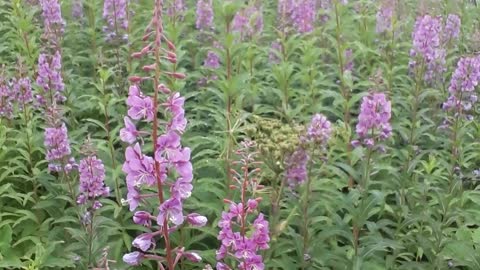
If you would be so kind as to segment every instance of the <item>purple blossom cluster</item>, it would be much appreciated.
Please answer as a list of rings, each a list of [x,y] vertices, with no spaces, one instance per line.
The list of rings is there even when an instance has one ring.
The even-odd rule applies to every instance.
[[[127,0],[104,0],[103,19],[107,22],[103,29],[106,36],[107,41],[111,41],[120,39],[124,41],[128,39],[127,33],[120,36],[122,30],[127,30],[129,24],[128,20],[127,7]]]
[[[65,22],[61,15],[61,8],[60,4],[58,0],[40,0],[40,5],[42,9],[42,14],[44,22],[44,34],[46,39],[57,39],[59,35],[64,33]]]
[[[197,1],[196,12],[196,28],[199,29],[206,30],[210,30],[213,26],[214,14],[213,9],[213,5],[212,0],[199,0]]]
[[[15,79],[13,82],[13,96],[18,104],[21,104],[18,109],[22,110],[25,105],[31,103],[33,100],[33,95],[31,82],[30,78],[26,77],[21,77],[23,78]]]
[[[277,12],[278,14],[280,27],[283,28],[290,24],[291,22],[291,16],[295,6],[295,1],[293,0],[278,0],[277,8]]]
[[[207,52],[207,55],[204,61],[204,67],[212,69],[218,69],[220,66],[220,59],[218,55],[213,51],[212,52],[211,50]]]
[[[474,57],[467,57],[461,58],[458,62],[457,67],[452,76],[449,88],[448,90],[450,95],[447,101],[443,105],[443,109],[448,110],[455,110],[455,113],[462,114],[467,114],[472,110],[474,105],[477,101],[478,97],[475,90],[479,83],[480,79],[480,56],[476,56]],[[472,117],[467,115],[467,119]]]
[[[290,188],[294,188],[299,185],[303,184],[307,179],[308,176],[307,171],[307,167],[310,157],[307,152],[303,147],[298,147],[293,153],[286,158],[285,163],[286,172],[285,173],[285,178]]]
[[[57,52],[52,56],[44,53],[39,54],[38,65],[38,76],[36,82],[43,90],[40,95],[37,95],[36,98],[40,105],[45,106],[48,104],[60,103],[64,102],[66,98],[63,94],[64,89],[64,85],[62,76],[61,71],[62,66],[61,59],[62,61],[59,51],[55,51]]]
[[[183,17],[183,13],[187,10],[187,7],[185,3],[185,0],[175,0],[171,2],[170,5],[167,10],[167,15],[170,17],[174,18],[174,17],[178,18],[179,17]]]
[[[205,226],[207,218],[196,213],[184,215],[183,202],[192,195],[193,168],[190,159],[190,148],[181,146],[181,136],[185,130],[187,124],[184,107],[185,98],[177,92],[173,92],[166,86],[160,83],[160,72],[156,67],[162,63],[156,63],[144,66],[143,71],[155,73],[146,77],[134,76],[130,78],[131,84],[127,100],[128,116],[124,118],[125,126],[120,132],[121,139],[130,144],[126,149],[125,160],[122,170],[126,174],[127,196],[130,211],[135,211],[133,219],[135,223],[140,224],[148,228],[148,232],[141,234],[134,239],[132,245],[139,250],[124,255],[123,259],[127,264],[137,265],[146,259],[163,261],[165,258],[155,255],[155,237],[163,237],[166,247],[166,259],[167,269],[173,269],[178,261],[182,257],[195,262],[201,261],[201,257],[195,252],[186,252],[182,246],[174,249],[170,248],[169,235],[186,222],[194,226]],[[154,16],[148,29],[147,37],[154,37],[154,41],[139,52],[134,53],[136,59],[149,54],[155,54],[157,59],[161,59],[161,54],[165,53],[171,59],[176,60],[175,45],[164,36],[162,22],[162,1],[155,1]],[[139,82],[153,78],[155,83],[155,93],[153,97],[143,93],[140,89]],[[157,215],[140,208],[151,205],[146,201],[150,198],[158,198],[159,202]],[[149,153],[142,149],[144,141],[142,136],[150,133],[153,146],[153,152]],[[151,132],[139,131],[132,119],[138,122],[142,121],[151,124]],[[178,79],[186,78],[184,74],[164,71],[163,75]],[[155,188],[156,192],[147,191],[142,193],[144,186],[149,190]],[[162,113],[162,123],[158,117],[159,109]],[[166,43],[168,50],[159,46]],[[153,219],[158,226],[152,226]],[[172,259],[173,251],[177,257]],[[158,135],[160,129],[163,133]]]
[[[461,20],[459,16],[455,14],[449,14],[447,17],[443,34],[443,39],[444,43],[449,43],[458,39],[459,37],[461,24]]]
[[[323,146],[327,143],[330,138],[332,131],[331,123],[324,115],[320,114],[315,114],[312,118],[311,122],[307,129],[306,137],[307,141],[312,142],[321,146]]]
[[[363,98],[360,109],[360,113],[358,118],[358,122],[356,128],[356,132],[359,138],[359,140],[352,141],[352,145],[355,146],[362,144],[370,148],[380,141],[386,139],[392,135],[392,128],[390,124],[391,112],[391,102],[389,101],[384,93],[375,93],[373,92]]]
[[[440,17],[433,17],[429,15],[424,15],[426,16],[419,17],[415,23],[414,30],[412,34],[413,46],[410,53],[411,59],[409,64],[412,69],[418,66],[423,66],[425,71],[424,78],[425,81],[430,83],[440,78],[445,71],[445,63],[446,51],[442,44],[442,21]]]
[[[382,0],[379,8],[376,15],[376,32],[379,33],[383,33],[391,30],[392,28],[392,19],[393,15],[396,5],[396,0]]]
[[[53,123],[49,123],[49,127],[45,128],[44,137],[44,144],[46,148],[46,159],[49,163],[48,167],[49,171],[54,172],[62,172],[67,173],[76,167],[75,160],[70,157],[71,153],[70,143],[68,137],[68,131],[65,123],[61,122],[57,124]]]
[[[292,27],[297,33],[308,33],[312,32],[317,21],[317,14],[320,9],[322,13],[320,20],[325,23],[329,18],[328,14],[330,13],[333,5],[332,0],[278,0],[277,10],[279,19],[279,25],[281,29],[286,29],[286,27]],[[344,5],[348,4],[348,0],[341,0],[337,3]]]
[[[0,77],[0,118],[5,118],[9,119],[13,118],[13,108],[15,100],[12,87],[6,79],[2,77]]]
[[[108,196],[110,191],[109,187],[106,187],[104,183],[105,175],[105,170],[104,165],[102,160],[98,158],[95,154],[91,153],[88,156],[81,160],[78,167],[79,175],[79,188],[80,194],[77,199],[77,203],[82,205],[88,202],[92,202],[91,209],[99,209],[102,205],[97,199],[100,197]]]
[[[308,33],[314,30],[314,24],[316,21],[316,14],[317,10],[316,5],[316,0],[300,0],[296,1],[295,5],[291,14],[291,20],[296,31],[300,33]]]
[[[241,33],[242,38],[251,37],[262,32],[263,30],[263,16],[261,8],[257,8],[256,6],[250,6],[237,12],[233,19],[232,28],[235,31]]]
[[[260,250],[265,250],[269,248],[269,224],[262,213],[258,211],[258,204],[261,198],[248,198],[247,191],[251,191],[253,195],[259,187],[254,175],[260,171],[254,167],[259,163],[255,161],[254,143],[249,141],[244,141],[237,153],[241,157],[238,163],[241,167],[242,172],[236,172],[237,177],[234,177],[236,184],[235,188],[240,189],[241,193],[241,203],[236,203],[228,200],[230,210],[222,212],[222,216],[218,224],[220,231],[218,235],[221,245],[216,254],[217,263],[216,270],[229,270],[234,269],[247,270],[256,269],[261,270],[265,269],[262,256],[258,254]],[[239,262],[237,266],[227,264],[226,259],[230,256]]]
[[[15,78],[9,81],[0,76],[0,118],[5,118],[12,119],[14,116],[14,107],[16,106],[20,112],[21,111],[24,110],[27,105],[32,102],[33,96],[32,88],[30,79],[27,77],[22,77],[18,79]]]
[[[446,70],[446,56],[447,52],[446,47],[459,37],[461,22],[459,17],[454,14],[448,14],[445,25],[442,24],[442,17],[434,17],[427,15],[418,18],[415,24],[413,34],[412,32],[413,46],[410,52],[411,59],[409,64],[411,69],[418,67],[425,69],[424,80],[429,83],[432,83],[438,80],[443,80],[443,75]]]
[[[44,52],[39,55],[38,64],[38,74],[36,82],[41,88],[40,94],[36,96],[37,101],[42,107],[47,119],[47,126],[44,132],[44,143],[46,150],[46,159],[49,163],[48,167],[49,171],[68,173],[77,167],[75,161],[71,156],[71,150],[68,135],[68,131],[66,125],[61,119],[61,114],[57,104],[64,102],[67,98],[63,95],[64,87],[62,76],[62,61],[60,51],[60,37],[63,33],[65,24],[61,14],[61,7],[58,0],[41,0],[40,3],[43,13],[44,27],[45,31],[44,35],[46,40],[43,50]]]
[[[331,122],[322,114],[315,114],[312,118],[305,135],[300,138],[301,145],[285,159],[285,178],[288,184],[292,189],[299,185],[303,184],[308,179],[307,168],[310,157],[306,149],[308,148],[308,144],[313,144],[316,149],[319,148],[324,150],[331,136],[332,130]]]

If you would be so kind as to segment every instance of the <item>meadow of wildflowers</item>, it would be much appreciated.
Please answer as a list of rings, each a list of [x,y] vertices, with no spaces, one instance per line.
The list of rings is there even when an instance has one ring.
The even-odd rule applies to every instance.
[[[480,74],[480,9],[476,1],[447,0],[246,0],[4,0],[0,2],[0,252],[0,269],[65,269],[256,270],[271,269],[394,270],[480,269],[480,129],[478,99]]]

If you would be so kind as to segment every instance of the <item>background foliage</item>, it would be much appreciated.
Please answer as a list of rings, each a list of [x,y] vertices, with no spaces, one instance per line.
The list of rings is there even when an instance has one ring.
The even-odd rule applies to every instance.
[[[206,264],[215,265],[215,250],[219,247],[217,222],[224,207],[223,199],[230,193],[227,183],[230,160],[238,142],[248,137],[257,141],[263,162],[262,181],[265,186],[261,208],[270,221],[271,238],[270,249],[263,254],[268,269],[480,269],[480,193],[478,189],[480,155],[478,113],[475,107],[473,121],[466,122],[458,132],[459,155],[452,157],[450,132],[438,128],[447,114],[440,107],[448,96],[447,90],[451,75],[459,58],[477,53],[479,38],[479,8],[471,1],[400,1],[395,12],[395,36],[375,33],[376,15],[379,5],[375,0],[360,0],[329,10],[326,22],[317,21],[314,31],[308,34],[284,33],[277,27],[277,1],[262,1],[265,31],[242,41],[237,34],[225,31],[225,23],[248,2],[214,0],[215,29],[209,33],[195,29],[195,1],[186,1],[187,9],[180,18],[165,17],[165,30],[177,47],[177,70],[187,73],[187,80],[174,86],[187,97],[186,106],[189,126],[182,143],[191,148],[195,175],[193,196],[184,207],[201,212],[209,218],[208,226],[197,230],[186,229],[171,236],[174,242],[199,251],[204,260],[201,264],[180,263],[179,269],[202,269]],[[120,200],[126,193],[124,175],[121,170],[125,146],[118,137],[126,113],[127,77],[141,68],[129,55],[140,47],[143,30],[151,15],[152,0],[132,1],[128,44],[112,44],[105,41],[102,15],[103,1],[85,0],[83,18],[75,19],[70,15],[72,1],[61,1],[66,28],[62,43],[63,55],[63,72],[67,96],[65,119],[74,153],[78,153],[85,138],[90,135],[107,170],[106,184],[113,189],[118,182],[120,198],[114,192],[104,200],[95,223],[94,261],[111,260],[110,269],[127,269],[121,257],[131,249],[135,232],[143,229],[132,222],[132,215]],[[13,120],[0,119],[0,269],[87,269],[85,245],[88,237],[78,219],[78,207],[72,206],[65,182],[57,175],[48,172],[43,143],[44,118],[34,107],[24,112],[18,112]],[[34,82],[41,41],[41,19],[38,5],[13,0],[0,2],[0,58],[4,77],[14,77],[24,71]],[[436,15],[458,14],[463,22],[458,43],[448,50],[446,76],[436,85],[419,85],[409,69],[412,28],[418,14]],[[393,136],[386,143],[385,153],[375,153],[372,159],[368,192],[349,187],[349,182],[364,178],[365,149],[348,147],[354,134],[360,99],[372,89],[387,92],[392,103]],[[293,190],[284,185],[284,158],[294,149],[303,127],[315,113],[323,113],[334,125],[334,133],[324,159],[312,158],[308,207],[304,208],[306,186]],[[213,69],[204,67],[203,60],[210,49],[220,55],[221,68]],[[343,54],[348,48],[353,52],[354,70],[350,73],[343,73]],[[283,45],[282,52],[272,52],[280,61],[272,62],[271,45],[275,40]],[[355,250],[354,227],[360,228],[357,253]],[[137,269],[155,269],[154,264],[145,263]],[[213,76],[217,78],[206,83],[198,82]],[[352,117],[344,117],[347,110]]]

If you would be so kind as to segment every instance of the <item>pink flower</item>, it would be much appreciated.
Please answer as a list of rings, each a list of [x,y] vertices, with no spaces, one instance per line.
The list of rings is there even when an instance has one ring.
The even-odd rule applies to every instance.
[[[193,186],[191,183],[191,179],[189,179],[179,178],[174,184],[171,189],[172,195],[173,196],[178,197],[182,199],[185,199],[191,196],[191,191],[192,193]]]
[[[164,203],[160,205],[159,211],[159,215],[157,217],[157,223],[159,226],[163,226],[164,220],[168,218],[169,221],[176,225],[180,225],[184,222],[184,218],[183,213],[182,204],[180,200],[174,197],[172,197],[164,202]]]
[[[123,261],[128,264],[131,265],[139,265],[143,259],[144,258],[144,254],[140,252],[136,251],[134,252],[125,254],[123,257]]]
[[[125,155],[126,161],[123,166],[123,170],[127,175],[127,186],[138,186],[142,184],[151,185],[155,184],[156,180],[154,168],[154,162],[152,158],[142,154],[140,146],[137,142],[133,147],[131,146],[127,147]]]
[[[183,114],[184,114],[184,110],[183,108],[185,100],[185,98],[180,96],[180,93],[175,93],[169,97],[167,101],[164,105],[167,109],[169,111],[174,115]]]
[[[120,131],[120,137],[122,141],[126,142],[131,144],[135,142],[137,137],[139,134],[139,133],[136,128],[136,127],[130,119],[129,117],[125,116],[124,118],[125,128],[122,128]]]
[[[148,122],[152,121],[154,117],[153,105],[153,101],[152,98],[148,97],[142,98],[139,96],[130,96],[127,100],[127,105],[129,106],[128,115],[131,119],[138,120],[143,119]]]
[[[205,216],[202,216],[196,213],[192,213],[192,214],[187,215],[186,220],[187,218],[187,222],[193,226],[197,227],[201,227],[205,226],[208,220],[207,219]]]
[[[138,211],[134,213],[133,219],[134,223],[145,226],[149,227],[151,224],[151,214],[145,211]]]
[[[151,233],[145,233],[138,236],[136,237],[132,243],[133,246],[136,247],[145,252],[146,251],[150,248],[152,244],[152,240],[153,236]]]

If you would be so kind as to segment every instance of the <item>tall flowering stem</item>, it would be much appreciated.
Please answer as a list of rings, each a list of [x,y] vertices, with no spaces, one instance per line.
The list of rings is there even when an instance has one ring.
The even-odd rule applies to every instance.
[[[230,169],[231,161],[231,156],[233,149],[234,137],[233,130],[232,115],[232,111],[234,103],[234,98],[231,91],[225,91],[225,107],[226,143],[225,141],[226,146],[224,159],[224,163],[226,176],[226,183],[225,187],[227,191],[229,198],[230,194],[230,190],[229,187],[232,182],[231,167]],[[233,62],[232,49],[229,45],[225,47],[226,69],[226,80],[229,85],[233,77]],[[224,19],[225,19],[225,36],[229,36],[231,32],[231,20],[233,19],[226,15]]]
[[[231,188],[240,191],[240,200],[239,204],[227,199],[225,201],[229,206],[229,210],[222,212],[222,217],[218,225],[221,229],[218,238],[222,243],[216,254],[217,261],[216,270],[222,270],[234,269],[247,270],[256,269],[261,270],[265,269],[265,267],[262,256],[258,254],[260,250],[265,250],[269,248],[269,225],[263,214],[257,209],[262,197],[255,198],[255,193],[263,187],[258,183],[257,175],[261,171],[257,166],[261,163],[255,160],[256,155],[254,142],[249,141],[243,141],[236,153],[239,157],[239,161],[232,162],[234,166],[240,166],[240,171],[232,170],[234,183]],[[227,265],[226,258],[231,256],[236,261],[235,265]]]
[[[349,105],[350,95],[350,91],[347,86],[344,78],[346,69],[345,64],[344,55],[345,57],[344,47],[343,43],[341,39],[341,30],[342,32],[340,17],[340,3],[336,0],[334,4],[335,17],[336,27],[336,38],[337,58],[339,70],[340,84],[340,88],[341,94],[344,100],[343,116],[343,120],[345,127],[345,129],[348,133],[350,129],[350,109]],[[351,165],[351,153],[352,149],[349,143],[350,139],[350,135],[344,139],[348,142],[346,143],[347,161],[348,165]],[[348,187],[352,188],[354,184],[354,179],[350,176],[348,182]]]
[[[369,185],[372,155],[376,152],[384,152],[386,148],[380,143],[392,136],[392,128],[390,123],[391,113],[391,103],[387,98],[385,94],[380,92],[379,93],[371,92],[368,96],[363,97],[360,109],[356,131],[359,140],[352,141],[352,144],[355,148],[361,145],[367,148],[367,155],[365,161],[363,179],[359,183],[359,188],[362,193],[367,194]],[[354,217],[352,231],[353,235],[355,255],[358,255],[359,242],[360,232],[362,224],[358,224],[358,222]]]
[[[305,170],[306,183],[303,187],[303,193],[301,198],[302,210],[301,214],[303,218],[303,226],[302,230],[303,238],[303,258],[302,269],[309,269],[307,264],[310,257],[309,250],[311,238],[309,233],[310,221],[309,211],[310,203],[310,199],[312,191],[312,172],[317,156],[322,161],[321,165],[323,165],[326,155],[327,145],[332,132],[331,122],[322,114],[314,114],[305,134],[301,139],[303,148],[308,149],[310,158],[308,159]]]
[[[116,70],[114,79],[117,90],[111,91],[117,95],[122,89],[126,88],[125,83],[122,78],[122,65],[120,57],[120,48],[119,43],[128,41],[128,35],[130,30],[129,25],[129,0],[105,0],[103,8],[103,18],[106,23],[103,30],[106,35],[106,41],[114,45],[113,46],[116,62],[115,66]],[[100,76],[102,87],[103,100],[104,104],[103,108],[104,112],[104,121],[106,132],[106,139],[108,144],[112,167],[116,168],[117,164],[116,159],[116,153],[114,149],[111,129],[110,125],[109,100],[109,95],[107,94],[106,83],[107,78],[104,76]],[[117,176],[113,174],[115,183],[115,193],[118,204],[121,200],[121,196],[119,180]],[[131,68],[131,60],[129,56],[127,67],[129,72]],[[129,48],[130,51],[131,46]]]
[[[105,168],[102,160],[97,157],[94,149],[89,139],[88,138],[82,150],[82,151],[85,156],[79,163],[79,190],[80,194],[77,198],[77,203],[84,206],[85,210],[82,216],[82,222],[88,234],[87,242],[88,248],[87,255],[88,253],[88,264],[91,264],[93,259],[93,244],[95,237],[94,221],[95,215],[95,211],[99,209],[102,205],[98,200],[98,198],[108,196],[110,192],[109,187],[105,186],[104,180],[105,178]]]
[[[160,269],[173,270],[182,257],[198,263],[201,259],[197,253],[185,251],[184,247],[173,247],[170,241],[170,234],[184,224],[186,220],[191,226],[202,226],[206,224],[206,218],[195,213],[184,215],[183,210],[183,201],[191,196],[193,174],[190,159],[190,148],[181,146],[181,136],[185,130],[187,124],[183,107],[185,99],[161,83],[161,75],[177,79],[185,78],[184,74],[176,72],[161,71],[162,65],[176,62],[175,45],[165,37],[162,22],[162,16],[163,0],[156,0],[152,20],[148,26],[143,40],[149,43],[140,51],[132,54],[133,59],[152,55],[154,63],[143,67],[144,71],[151,74],[145,77],[135,76],[130,77],[131,84],[127,100],[128,114],[125,118],[125,127],[120,132],[121,139],[130,144],[125,153],[126,159],[122,169],[127,175],[126,183],[128,191],[127,200],[132,212],[140,206],[147,206],[146,201],[154,198],[158,199],[158,211],[156,215],[148,211],[136,211],[134,215],[134,222],[148,227],[150,232],[139,235],[133,242],[133,246],[141,250],[124,255],[123,260],[130,265],[137,265],[146,259],[158,261]],[[142,81],[153,81],[154,90],[153,97],[144,94],[139,87]],[[141,144],[137,141],[146,141],[149,134],[153,145],[153,155],[149,156],[143,153]],[[165,247],[163,256],[155,254],[155,237],[162,237]],[[138,131],[132,120],[143,121],[151,124],[151,131]],[[141,186],[156,187],[156,193],[141,194]],[[158,112],[163,107],[162,117],[166,122],[160,122]],[[152,220],[156,220],[157,226],[152,226]],[[159,136],[158,131],[162,130],[163,134]]]
[[[480,56],[479,56],[461,58],[458,62],[457,67],[452,76],[449,88],[448,89],[450,95],[446,102],[443,105],[443,109],[452,114],[452,117],[446,119],[444,125],[445,127],[451,125],[451,153],[452,167],[450,170],[450,189],[452,190],[454,186],[453,176],[456,168],[458,165],[458,159],[460,151],[460,144],[458,139],[458,135],[464,120],[473,120],[473,112],[475,105],[478,101],[478,97],[475,91],[480,81]]]
[[[385,57],[388,64],[388,72],[387,76],[388,84],[388,93],[393,97],[393,70],[395,58],[395,26],[396,22],[395,13],[397,6],[397,0],[382,0],[378,9],[376,17],[376,32],[379,34],[384,35],[388,42],[385,49]]]
[[[65,102],[66,98],[63,93],[65,85],[63,81],[62,72],[61,38],[64,31],[65,23],[61,15],[61,7],[58,0],[42,0],[40,3],[42,10],[42,14],[44,25],[44,30],[43,37],[45,41],[43,45],[43,52],[39,55],[38,66],[38,74],[36,82],[43,90],[36,97],[38,103],[43,109],[46,119],[46,123],[44,143],[46,150],[46,158],[49,163],[48,167],[49,171],[54,172],[63,173],[65,179],[69,187],[70,194],[74,200],[73,184],[68,174],[77,167],[75,161],[72,156],[68,135],[67,127],[62,118],[62,111],[58,104]]]
[[[128,34],[130,30],[129,25],[129,13],[128,9],[129,5],[129,0],[105,0],[104,2],[103,17],[106,23],[106,25],[102,28],[106,36],[106,41],[113,45],[116,62],[116,66],[117,70],[115,79],[116,85],[119,90],[124,89],[125,84],[122,81],[122,69],[120,49],[120,44],[128,42]]]
[[[105,0],[104,3],[103,17],[106,22],[104,29],[105,34],[108,41],[120,40],[124,40],[128,37],[120,31],[127,31],[128,25],[127,4],[128,0]]]

